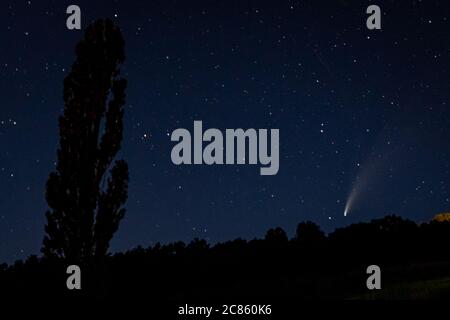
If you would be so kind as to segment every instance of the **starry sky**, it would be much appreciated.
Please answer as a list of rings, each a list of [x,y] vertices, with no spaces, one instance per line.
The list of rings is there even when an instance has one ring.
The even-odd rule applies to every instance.
[[[46,181],[55,164],[58,141],[57,119],[63,110],[62,84],[74,60],[74,46],[84,36],[82,31],[66,29],[66,7],[71,4],[80,5],[83,29],[94,19],[109,17],[121,27],[125,38],[127,59],[121,70],[128,83],[123,146],[119,156],[128,161],[130,169],[128,211],[112,243],[112,250],[117,251],[164,242],[204,238],[213,243],[240,237],[250,239],[263,236],[268,228],[282,226],[291,237],[298,222],[311,219],[328,232],[345,225],[391,214],[397,214],[418,222],[430,220],[437,213],[450,210],[450,109],[450,36],[449,32],[450,6],[446,1],[377,1],[382,13],[382,31],[366,29],[366,9],[373,1],[177,1],[173,0],[159,1],[14,1],[4,0],[0,6],[0,96],[0,262],[11,262],[39,252],[44,232],[46,203],[44,196]],[[193,120],[202,120],[204,128],[280,128],[280,170],[276,176],[260,176],[259,165],[174,166],[170,157],[172,146],[169,135],[177,128],[193,129]],[[347,216],[342,213],[351,194],[353,202]]]

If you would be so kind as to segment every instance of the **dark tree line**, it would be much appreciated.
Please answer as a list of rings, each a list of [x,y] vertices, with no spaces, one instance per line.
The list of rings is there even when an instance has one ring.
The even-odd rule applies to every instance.
[[[0,283],[10,295],[34,297],[46,296],[56,300],[75,295],[82,299],[99,299],[103,301],[121,301],[125,299],[135,299],[157,304],[163,302],[184,303],[188,301],[219,301],[260,299],[339,299],[354,298],[368,292],[365,285],[367,265],[378,264],[382,270],[383,288],[388,289],[402,283],[414,283],[420,281],[450,279],[450,223],[433,221],[421,225],[393,215],[366,223],[359,223],[338,229],[327,235],[313,222],[300,223],[294,236],[290,239],[283,229],[275,228],[268,231],[263,239],[244,240],[238,239],[212,245],[201,239],[195,239],[189,243],[177,242],[163,245],[158,243],[147,248],[139,247],[129,251],[105,257],[101,264],[95,263],[83,267],[83,291],[74,293],[67,290],[65,284],[67,264],[62,261],[43,257],[32,256],[25,261],[19,261],[12,265],[0,267]],[[450,287],[437,288],[427,287],[425,293],[433,297],[450,297]]]

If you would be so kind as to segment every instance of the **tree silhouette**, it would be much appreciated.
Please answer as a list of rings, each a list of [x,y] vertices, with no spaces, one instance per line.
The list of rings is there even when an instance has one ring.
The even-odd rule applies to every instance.
[[[318,225],[310,221],[305,221],[307,222],[302,222],[298,224],[296,231],[296,235],[295,240],[298,244],[306,245],[310,244],[315,245],[322,243],[325,239],[325,235]]]
[[[270,243],[284,245],[288,242],[288,238],[286,233],[282,228],[278,227],[277,228],[273,228],[268,230],[265,236],[265,240]]]
[[[112,162],[121,146],[123,127],[122,119],[124,111],[126,80],[118,77],[119,69],[125,58],[124,51],[124,41],[120,30],[109,20],[98,20],[87,28],[84,39],[76,47],[76,59],[69,74],[64,78],[64,113],[59,119],[60,145],[57,154],[58,160],[55,171],[50,174],[46,187],[46,199],[50,209],[46,214],[47,219],[46,234],[41,251],[47,256],[54,256],[79,261],[85,261],[92,257],[98,257],[106,254],[112,237],[125,213],[123,206],[127,198],[128,174],[128,166],[124,160]],[[109,178],[107,171],[111,168]]]
[[[64,286],[67,261],[56,259],[42,259],[32,255],[27,260],[17,260],[13,265],[0,264],[0,300],[7,301],[12,298],[16,301],[50,301],[63,303],[76,297],[76,302],[124,303],[129,301],[135,304],[151,305],[153,311],[161,306],[167,309],[168,303],[182,306],[189,297],[204,300],[218,299],[225,300],[229,297],[245,298],[264,297],[282,301],[362,299],[448,299],[450,295],[448,280],[450,276],[450,221],[432,221],[420,224],[395,216],[388,216],[383,218],[342,227],[326,235],[312,222],[300,223],[295,237],[289,239],[282,228],[269,229],[264,239],[243,240],[239,239],[211,245],[207,241],[197,238],[188,243],[178,242],[166,244],[157,243],[146,248],[139,246],[131,250],[110,255],[83,268],[83,295],[76,296]],[[366,267],[375,262],[382,267],[384,288],[375,295],[366,296]]]

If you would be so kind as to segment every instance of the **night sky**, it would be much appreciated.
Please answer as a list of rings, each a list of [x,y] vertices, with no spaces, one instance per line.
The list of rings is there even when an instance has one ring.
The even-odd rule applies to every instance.
[[[429,220],[437,213],[450,210],[450,87],[450,4],[446,1],[150,1],[5,1],[0,4],[0,147],[0,262],[10,262],[39,252],[44,232],[46,203],[44,196],[46,179],[54,168],[59,137],[57,119],[63,109],[63,79],[68,73],[75,58],[73,49],[85,31],[69,31],[66,27],[66,7],[72,3],[81,6],[83,30],[93,19],[109,17],[121,27],[126,43],[126,60],[121,72],[128,82],[123,147],[118,157],[127,160],[130,168],[130,181],[126,215],[112,243],[112,251],[178,240],[187,241],[197,237],[213,242],[242,238],[263,237],[268,228],[280,226],[292,236],[298,222],[311,219],[327,232],[348,224],[394,214],[420,222]],[[203,120],[203,128],[275,128],[280,129],[280,169],[276,176],[260,176],[259,165],[172,165],[170,133],[177,128],[186,128],[193,132],[193,120]],[[382,31],[371,31],[366,28],[366,7],[378,3],[382,12]],[[350,194],[353,202],[346,218],[343,213]]]

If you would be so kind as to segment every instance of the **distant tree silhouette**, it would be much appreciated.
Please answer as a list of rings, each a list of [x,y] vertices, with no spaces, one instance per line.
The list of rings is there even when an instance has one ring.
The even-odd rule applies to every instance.
[[[326,237],[325,236],[324,232],[320,230],[320,227],[316,224],[307,220],[306,222],[302,222],[298,224],[296,231],[295,241],[300,244],[308,244],[317,245],[324,241]]]
[[[123,206],[127,198],[128,168],[126,161],[113,161],[121,146],[123,126],[123,107],[125,99],[126,80],[119,78],[119,68],[125,59],[124,50],[124,41],[120,30],[109,20],[98,20],[87,28],[84,39],[76,47],[76,59],[71,71],[64,80],[64,113],[59,119],[60,145],[57,154],[58,160],[55,171],[50,174],[46,187],[46,199],[50,209],[46,214],[47,219],[46,232],[41,251],[47,256],[55,256],[80,261],[106,254],[112,237],[125,213]],[[107,171],[111,168],[109,178]]]
[[[282,228],[278,227],[277,228],[269,229],[266,234],[265,236],[265,240],[269,245],[276,246],[283,246],[287,244],[288,240],[287,234],[286,233]]]
[[[379,293],[381,299],[417,299],[422,295],[429,298],[448,299],[450,295],[450,286],[447,280],[450,276],[450,221],[433,221],[419,224],[400,217],[388,216],[368,222],[362,222],[342,227],[326,235],[312,222],[299,223],[296,237],[289,239],[281,228],[270,229],[264,239],[253,239],[249,241],[239,239],[211,245],[206,241],[196,238],[189,243],[179,242],[164,244],[158,243],[148,247],[139,246],[128,251],[109,255],[94,263],[83,266],[83,288],[81,296],[65,288],[67,261],[30,256],[27,260],[18,260],[12,265],[0,264],[0,298],[2,302],[13,297],[15,301],[42,300],[56,302],[79,301],[121,304],[129,300],[134,304],[150,305],[153,311],[159,306],[166,307],[168,302],[180,306],[190,299],[223,301],[228,298],[245,299],[270,297],[273,301],[290,301],[336,299],[359,299],[368,293],[365,285],[367,265],[376,263],[382,267],[384,288]],[[406,282],[414,285],[405,287]]]

